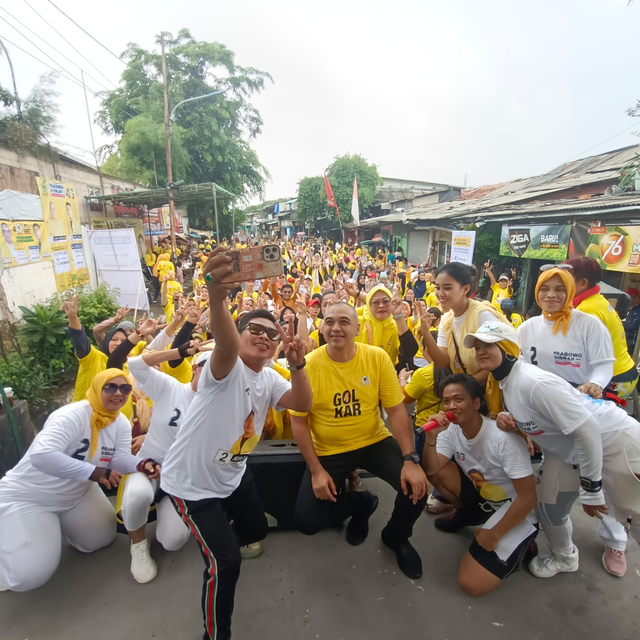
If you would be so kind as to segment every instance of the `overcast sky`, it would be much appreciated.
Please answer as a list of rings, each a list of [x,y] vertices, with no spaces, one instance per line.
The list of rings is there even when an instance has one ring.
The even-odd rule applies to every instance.
[[[121,54],[129,41],[152,48],[157,33],[188,28],[196,39],[222,42],[236,53],[236,63],[270,72],[275,82],[253,100],[264,120],[263,134],[252,144],[273,177],[266,190],[267,199],[296,195],[298,179],[321,173],[337,154],[358,153],[377,165],[382,176],[450,183],[478,186],[542,173],[566,161],[640,142],[632,133],[640,128],[625,112],[640,96],[638,32],[640,25],[640,0],[628,7],[627,0],[484,0],[326,0],[322,3],[299,0],[134,1],[112,0],[100,6],[85,0],[53,0],[64,11],[111,50]],[[71,151],[89,150],[91,145],[82,89],[67,79],[59,79],[60,127],[56,140]],[[64,53],[105,85],[111,86],[69,47],[21,0],[1,4],[54,47],[54,51],[1,10],[0,14],[76,76],[79,69],[59,54]],[[117,83],[124,66],[59,13],[47,0],[27,0],[111,80]],[[14,64],[20,96],[25,96],[46,68],[7,42]],[[0,35],[51,64],[50,60],[0,19]],[[11,86],[7,62],[0,57],[0,83]],[[110,141],[94,126],[97,145]],[[89,97],[92,113],[98,108],[99,100]],[[100,88],[94,80],[86,80],[95,90]]]

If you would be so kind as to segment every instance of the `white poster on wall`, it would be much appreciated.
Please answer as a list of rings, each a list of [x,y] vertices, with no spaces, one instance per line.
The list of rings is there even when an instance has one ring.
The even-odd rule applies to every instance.
[[[117,297],[119,306],[128,306],[133,309],[149,310],[149,302],[145,282],[141,267],[134,230],[128,229],[115,229],[93,230],[89,232],[89,239],[96,266],[99,283],[104,283],[108,286],[117,290]]]
[[[458,262],[469,265],[473,265],[473,260],[476,231],[452,231],[452,239],[450,261],[453,262]]]

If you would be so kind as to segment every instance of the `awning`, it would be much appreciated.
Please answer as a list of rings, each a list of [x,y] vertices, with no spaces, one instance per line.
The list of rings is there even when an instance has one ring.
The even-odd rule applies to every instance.
[[[266,225],[273,225],[278,223],[278,220],[270,220],[266,222]]]

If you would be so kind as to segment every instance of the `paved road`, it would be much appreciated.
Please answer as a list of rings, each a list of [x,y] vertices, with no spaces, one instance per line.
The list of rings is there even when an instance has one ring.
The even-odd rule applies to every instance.
[[[436,531],[428,513],[419,519],[413,541],[423,557],[425,576],[413,583],[400,573],[393,557],[378,538],[393,505],[393,494],[377,479],[362,481],[366,487],[377,490],[381,498],[378,512],[373,516],[370,537],[360,548],[347,545],[343,532],[331,530],[310,538],[295,532],[271,532],[261,557],[244,563],[237,592],[233,637],[238,640],[397,640],[410,637],[432,640],[547,640],[632,639],[640,637],[638,619],[640,587],[640,552],[634,542],[629,552],[629,572],[623,580],[611,577],[603,570],[596,524],[578,510],[574,511],[575,539],[581,551],[580,572],[542,581],[523,571],[512,576],[500,590],[481,599],[466,597],[456,585],[456,570],[473,532],[450,536]],[[128,541],[121,535],[109,549],[85,556],[67,547],[64,551],[60,568],[49,584],[31,593],[0,593],[0,639],[5,640],[201,640],[200,592],[203,564],[193,539],[180,552],[166,553],[154,542],[153,553],[160,567],[157,579],[148,585],[136,585],[128,570]]]

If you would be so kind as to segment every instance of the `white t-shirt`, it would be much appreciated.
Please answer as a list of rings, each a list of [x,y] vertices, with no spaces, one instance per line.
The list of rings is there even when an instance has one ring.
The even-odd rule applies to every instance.
[[[455,461],[474,484],[480,495],[488,501],[496,511],[506,503],[516,499],[517,494],[512,481],[533,475],[529,454],[525,441],[518,434],[503,432],[498,428],[495,421],[483,416],[483,425],[474,439],[467,439],[459,425],[451,423],[447,430],[438,434],[436,449],[438,453],[448,458],[455,457]],[[533,523],[538,522],[533,511],[527,518]]]
[[[508,376],[499,382],[506,408],[513,416],[519,429],[546,450],[556,454],[566,463],[580,466],[580,475],[591,480],[602,480],[602,454],[588,459],[581,459],[576,444],[575,432],[581,428],[600,435],[601,447],[605,448],[617,438],[621,431],[637,424],[634,419],[609,401],[595,400],[582,393],[557,376],[521,360],[516,363]],[[602,504],[601,494],[590,494],[590,504]]]
[[[228,497],[239,485],[246,467],[246,458],[259,440],[267,413],[271,406],[281,410],[278,404],[283,395],[291,388],[291,384],[272,369],[266,367],[259,373],[253,372],[239,357],[232,371],[223,380],[215,380],[207,359],[198,384],[198,389],[175,440],[166,455],[161,476],[161,488],[168,493],[187,500]]]
[[[534,317],[523,323],[517,330],[521,341],[521,348],[525,361],[535,365],[546,371],[553,373],[576,386],[588,382],[593,382],[605,389],[613,376],[613,365],[615,361],[611,336],[603,323],[596,317],[573,309],[566,337],[560,329],[554,336],[552,332],[554,322],[546,319],[542,316]]]
[[[149,428],[139,454],[142,459],[151,458],[162,464],[167,451],[173,443],[190,405],[195,396],[190,383],[183,384],[171,376],[148,366],[141,355],[128,360],[129,371],[136,380],[137,386],[149,396],[154,404]]]
[[[84,400],[64,406],[52,413],[20,462],[0,480],[0,502],[26,502],[45,510],[56,511],[71,508],[80,500],[90,486],[88,479],[95,467],[109,467],[121,473],[132,473],[141,460],[131,454],[131,430],[128,419],[120,413],[115,421],[100,431],[97,449],[93,459],[87,460],[91,438],[90,420],[93,410],[88,401]]]
[[[496,320],[496,316],[489,311],[481,311],[478,317],[478,327],[482,325],[485,322],[492,322]],[[437,346],[440,347],[448,348],[448,343],[444,332],[442,328],[442,321],[438,331]],[[453,325],[456,337],[458,336],[458,332],[466,317],[466,312],[460,316],[454,316]],[[457,340],[459,347],[464,336]]]

